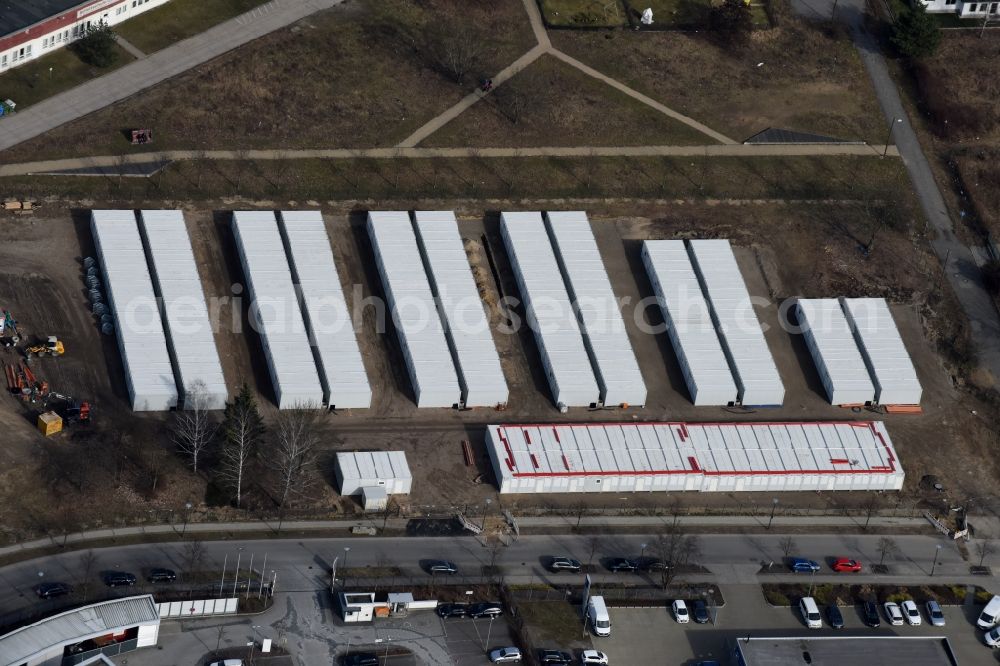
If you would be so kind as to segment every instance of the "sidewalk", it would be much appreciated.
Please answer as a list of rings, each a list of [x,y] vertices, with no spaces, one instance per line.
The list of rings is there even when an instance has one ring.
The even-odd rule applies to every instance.
[[[105,107],[211,60],[242,45],[295,22],[313,13],[339,4],[344,0],[273,0],[267,4],[105,75],[50,98],[4,120],[0,141],[0,151],[40,135],[61,125]]]

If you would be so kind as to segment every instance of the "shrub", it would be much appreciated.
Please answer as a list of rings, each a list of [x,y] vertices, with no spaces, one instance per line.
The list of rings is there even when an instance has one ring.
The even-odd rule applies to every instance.
[[[941,36],[940,28],[936,20],[926,12],[925,6],[921,2],[916,2],[899,15],[893,27],[892,42],[902,55],[911,58],[923,58],[934,54],[940,44]]]
[[[726,44],[732,46],[740,46],[746,43],[753,28],[752,12],[749,3],[744,0],[725,0],[721,5],[713,6],[710,15],[710,26],[718,38]]]
[[[116,35],[109,25],[103,21],[83,29],[81,38],[73,44],[73,49],[84,62],[93,66],[101,68],[109,67],[117,61],[118,53],[116,46]]]
[[[765,598],[768,603],[773,606],[791,606],[791,603],[786,595],[772,588],[764,588],[764,594]]]

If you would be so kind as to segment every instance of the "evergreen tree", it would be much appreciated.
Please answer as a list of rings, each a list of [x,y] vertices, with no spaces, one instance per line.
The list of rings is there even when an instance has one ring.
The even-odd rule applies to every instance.
[[[891,41],[902,55],[912,58],[922,58],[932,55],[937,49],[941,38],[940,27],[935,18],[929,15],[921,2],[915,2],[910,8],[899,15],[894,25]]]
[[[74,43],[73,48],[82,61],[96,67],[105,68],[114,64],[118,58],[118,52],[116,42],[116,35],[109,25],[103,21],[84,28],[80,39]]]

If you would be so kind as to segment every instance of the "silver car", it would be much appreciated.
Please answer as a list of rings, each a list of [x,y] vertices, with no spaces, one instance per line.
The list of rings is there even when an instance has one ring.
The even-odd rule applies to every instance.
[[[492,663],[520,663],[522,658],[520,650],[516,647],[504,647],[493,650],[489,654],[489,658]]]
[[[926,609],[929,620],[932,626],[939,627],[944,627],[946,623],[942,610],[938,602],[934,600],[931,600],[926,603]]]

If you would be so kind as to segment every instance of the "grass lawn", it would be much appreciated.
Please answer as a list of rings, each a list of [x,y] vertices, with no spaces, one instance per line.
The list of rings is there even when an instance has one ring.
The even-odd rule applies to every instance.
[[[660,113],[551,56],[544,56],[427,139],[422,146],[526,147],[533,146],[696,145],[716,143],[714,139]]]
[[[171,0],[171,2],[143,14],[138,20],[131,20],[115,27],[117,33],[148,55],[174,43],[204,31],[209,28],[248,11],[268,1],[266,0]]]
[[[736,51],[721,48],[701,33],[642,31],[620,31],[604,34],[581,31],[554,31],[551,38],[557,47],[605,73],[738,141],[770,127],[812,132],[850,140],[884,141],[884,129],[874,92],[857,53],[846,35],[787,16],[773,29],[754,33],[747,48]]]
[[[590,647],[590,638],[584,638],[583,627],[578,607],[564,601],[522,602],[517,603],[517,610],[525,622],[532,644],[538,646],[557,645],[565,649],[577,646]]]
[[[116,64],[106,69],[96,68],[82,62],[73,51],[67,48],[61,48],[47,55],[10,70],[0,76],[0,99],[11,99],[16,103],[18,112],[40,101],[107,73],[134,60],[130,54],[116,45],[118,56]]]
[[[619,0],[540,0],[540,9],[546,24],[552,27],[577,28],[619,27],[627,24],[627,19],[624,7]]]
[[[634,21],[638,24],[638,18],[645,9],[650,7],[653,11],[654,29],[695,29],[707,27],[712,2],[709,0],[624,0]]]
[[[529,48],[533,38],[521,0],[501,0],[465,8],[461,24],[453,23],[460,0],[428,0],[418,4],[403,0],[355,0],[309,17],[287,29],[280,30],[158,86],[7,151],[3,159],[16,160],[117,153],[129,149],[119,131],[124,127],[151,127],[157,135],[153,149],[368,147],[393,145],[475,88],[480,77],[503,68]],[[455,39],[468,39],[476,45],[475,64],[459,83],[442,70],[440,52]]]

